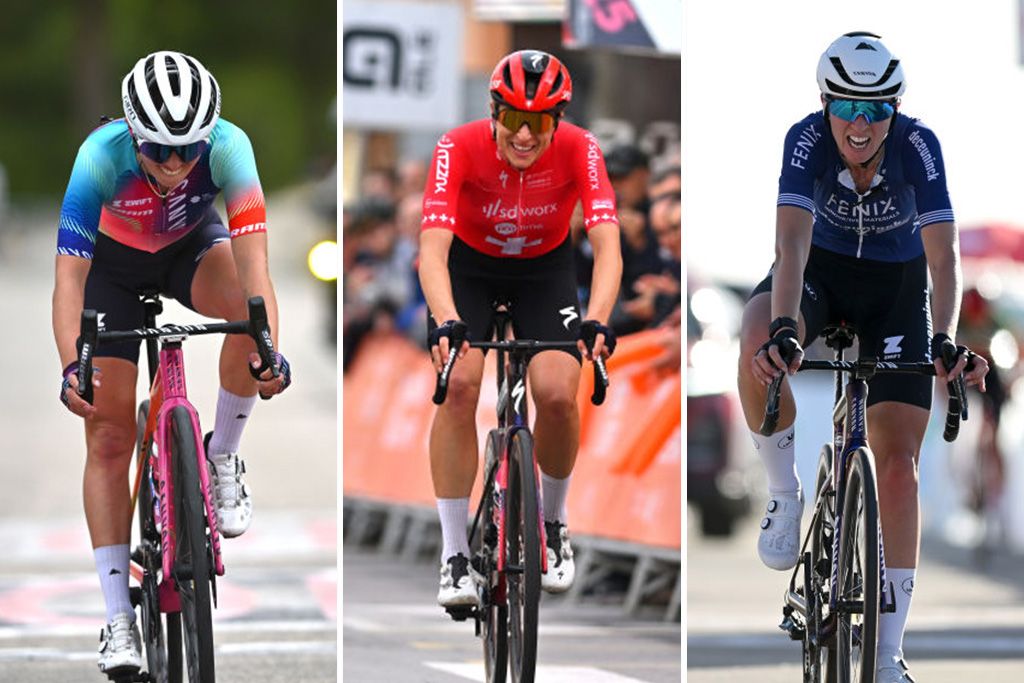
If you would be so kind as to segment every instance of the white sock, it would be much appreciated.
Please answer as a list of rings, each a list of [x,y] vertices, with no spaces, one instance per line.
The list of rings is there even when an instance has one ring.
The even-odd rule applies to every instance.
[[[796,493],[800,488],[800,481],[797,474],[794,443],[794,426],[785,429],[767,437],[755,432],[751,432],[755,446],[765,467],[770,493],[774,494],[785,493]]]
[[[566,501],[571,475],[563,479],[555,478],[541,472],[542,486],[543,514],[545,521],[551,522],[557,521],[567,526],[567,516]]]
[[[467,526],[469,511],[469,497],[461,498],[437,499],[437,506],[443,534],[442,562],[460,553],[469,559],[470,555],[468,540]]]
[[[883,612],[880,616],[878,639],[878,652],[898,657],[903,657],[903,639],[910,608],[916,575],[916,568],[899,568],[885,567],[885,584],[884,589],[888,600],[891,595],[895,595],[896,612]]]
[[[111,622],[118,614],[129,613],[134,621],[135,615],[129,596],[129,573],[130,549],[128,544],[120,544],[94,548],[94,555],[96,567],[105,601],[107,621]]]
[[[238,396],[227,391],[222,387],[219,391],[216,409],[215,425],[208,449],[208,455],[214,460],[219,460],[215,456],[238,452],[242,433],[257,400],[257,396]]]

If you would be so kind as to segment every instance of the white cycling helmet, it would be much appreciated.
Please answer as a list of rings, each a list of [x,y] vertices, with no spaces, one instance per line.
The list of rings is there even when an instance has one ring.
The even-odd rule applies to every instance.
[[[179,52],[171,51],[159,51],[140,59],[122,81],[122,100],[125,117],[134,135],[143,141],[175,146],[190,144],[207,138],[219,118],[221,103],[220,91],[217,82],[198,60]]]
[[[817,67],[817,80],[821,91],[824,95],[841,98],[872,100],[891,100],[901,96],[906,86],[903,70],[899,60],[884,46],[877,35],[866,32],[852,32],[839,37],[822,54]]]

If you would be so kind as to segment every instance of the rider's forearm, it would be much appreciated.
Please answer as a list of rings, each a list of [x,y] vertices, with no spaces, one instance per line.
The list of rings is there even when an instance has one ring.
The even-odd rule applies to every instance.
[[[772,319],[782,316],[797,320],[802,292],[803,274],[809,255],[811,244],[813,219],[807,211],[790,206],[781,206],[777,212],[776,245],[776,256],[772,274]]]
[[[588,238],[591,242],[594,255],[594,261],[590,299],[586,316],[589,319],[607,323],[617,298],[622,276],[622,261],[618,226],[613,223],[602,223],[593,227],[588,234]]]
[[[944,333],[955,340],[962,288],[959,253],[955,224],[950,222],[930,225],[923,228],[921,233],[932,283],[932,300],[931,304],[933,328],[933,333]]]
[[[55,284],[52,300],[52,323],[55,340],[62,368],[77,359],[76,342],[80,333],[80,323],[84,300],[85,281],[91,264],[88,260],[73,256],[58,255],[56,259],[55,276]]]
[[[435,229],[426,231],[421,235],[419,265],[419,280],[430,312],[436,323],[441,324],[448,320],[456,320],[460,319],[455,305],[448,266],[448,255],[451,243],[451,233],[444,234],[445,230]]]
[[[259,296],[263,298],[275,349],[279,349],[278,335],[279,331],[278,318],[278,310],[275,291],[270,277],[267,250],[267,233],[253,233],[232,239],[232,249],[241,288],[246,302],[250,297]]]

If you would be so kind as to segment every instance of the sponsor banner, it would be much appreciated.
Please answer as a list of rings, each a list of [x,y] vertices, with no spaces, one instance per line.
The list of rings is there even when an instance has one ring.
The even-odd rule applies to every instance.
[[[567,13],[563,28],[563,43],[569,48],[601,47],[648,51],[669,55],[680,55],[682,36],[682,0],[567,0]]]
[[[564,17],[566,0],[474,0],[474,15],[476,19],[483,21],[561,21]]]
[[[342,47],[343,97],[343,124],[347,127],[363,127],[376,129],[433,130],[454,126],[458,123],[462,96],[462,63],[463,18],[460,5],[448,3],[363,2],[345,0]]]

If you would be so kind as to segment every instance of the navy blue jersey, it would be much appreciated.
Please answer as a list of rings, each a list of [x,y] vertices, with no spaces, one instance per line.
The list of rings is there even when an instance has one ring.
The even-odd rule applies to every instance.
[[[841,158],[823,113],[818,110],[790,128],[786,138],[777,204],[804,208],[814,215],[812,244],[827,250],[860,258],[889,262],[908,262],[924,252],[920,231],[930,224],[954,221],[939,143],[934,133],[917,119],[897,114],[884,144],[884,155],[870,189],[862,195],[856,192],[852,178]]]

